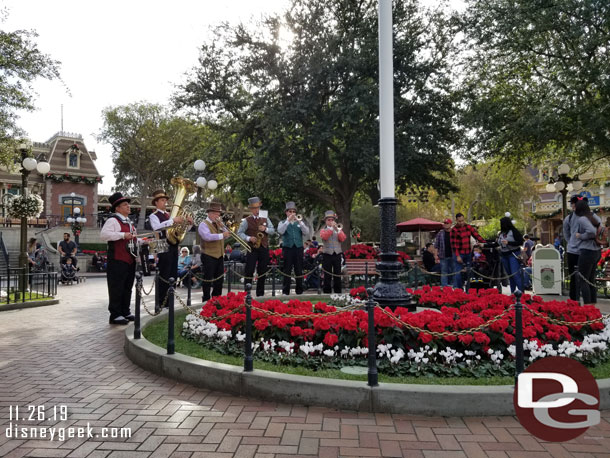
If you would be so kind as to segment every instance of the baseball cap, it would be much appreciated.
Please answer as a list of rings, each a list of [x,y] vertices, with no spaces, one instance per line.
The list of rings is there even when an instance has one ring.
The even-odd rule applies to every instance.
[[[452,224],[452,220],[449,218],[446,219],[442,222],[445,224]]]

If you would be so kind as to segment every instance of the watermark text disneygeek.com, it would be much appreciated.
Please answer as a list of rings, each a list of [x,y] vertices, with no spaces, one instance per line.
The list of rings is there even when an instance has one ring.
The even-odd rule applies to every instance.
[[[93,427],[87,422],[85,426],[46,426],[39,423],[46,421],[65,421],[69,418],[67,406],[28,405],[23,407],[17,406],[9,406],[9,424],[3,427],[5,437],[9,439],[34,439],[54,441],[63,441],[74,438],[105,438],[131,438],[131,428],[119,427]]]

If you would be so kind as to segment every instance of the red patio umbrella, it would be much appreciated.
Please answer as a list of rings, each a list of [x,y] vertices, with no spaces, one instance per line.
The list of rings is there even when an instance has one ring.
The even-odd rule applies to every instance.
[[[411,220],[410,220],[397,224],[397,231],[404,232],[418,232],[419,248],[421,252],[421,231],[435,231],[439,230],[443,228],[443,224],[439,222],[432,221],[424,218],[416,218]]]

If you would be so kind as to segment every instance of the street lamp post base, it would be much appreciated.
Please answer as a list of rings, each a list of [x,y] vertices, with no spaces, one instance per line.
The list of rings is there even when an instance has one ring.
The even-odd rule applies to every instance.
[[[379,281],[375,286],[375,290],[372,298],[383,307],[389,307],[393,310],[398,307],[404,307],[411,311],[415,311],[416,307],[412,297],[406,290],[405,286],[399,280],[399,274],[402,270],[402,266],[398,259],[398,254],[396,251],[396,209],[397,199],[393,198],[381,198],[379,202],[381,217],[381,252],[380,256],[381,260],[376,264],[376,268],[380,275]]]

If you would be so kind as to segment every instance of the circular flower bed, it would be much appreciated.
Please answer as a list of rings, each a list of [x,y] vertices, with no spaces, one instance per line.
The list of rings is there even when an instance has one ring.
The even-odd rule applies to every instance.
[[[458,290],[425,287],[412,292],[421,306],[431,306],[438,309],[412,313],[399,307],[393,312],[376,307],[374,312],[379,371],[389,375],[472,376],[513,375],[515,348],[513,298],[500,294],[494,289],[468,293]],[[368,313],[360,308],[362,302],[352,298],[352,306],[345,310],[327,303],[292,300],[286,303],[276,300],[268,300],[262,303],[253,300],[253,346],[256,359],[311,368],[337,368],[347,365],[367,365]],[[544,301],[538,296],[523,295],[523,331],[526,360],[530,362],[545,356],[568,356],[589,365],[595,365],[607,359],[607,350],[610,339],[610,321],[572,326],[550,322],[546,319],[582,322],[602,317],[595,306],[579,306],[576,302]],[[233,293],[212,299],[202,307],[199,316],[188,315],[183,326],[183,335],[224,354],[242,355],[245,332],[244,293]],[[337,303],[344,298],[332,297]],[[455,331],[467,331],[456,336]],[[477,328],[487,322],[487,327]]]

